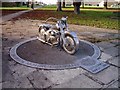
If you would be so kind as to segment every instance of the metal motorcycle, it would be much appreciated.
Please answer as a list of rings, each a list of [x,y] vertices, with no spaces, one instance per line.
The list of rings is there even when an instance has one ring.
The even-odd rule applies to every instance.
[[[67,19],[69,17],[62,17],[61,19],[53,18],[55,17],[51,17],[47,19],[44,23],[44,24],[39,25],[39,34],[38,38],[39,40],[52,46],[56,46],[55,45],[62,47],[67,53],[71,54],[71,55],[76,53],[77,50],[78,52],[79,46],[79,40],[76,33],[72,31],[71,32],[68,28]],[[46,23],[50,20],[54,20],[58,22],[56,23],[55,24],[55,25],[50,24]]]

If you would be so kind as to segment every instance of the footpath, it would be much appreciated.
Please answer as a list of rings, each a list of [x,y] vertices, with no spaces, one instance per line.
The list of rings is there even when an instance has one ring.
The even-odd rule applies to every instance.
[[[32,11],[33,9],[29,9],[31,10],[27,10],[21,11],[11,14],[3,16],[0,17],[0,23],[7,21],[18,16],[22,15],[24,13]],[[35,10],[39,8],[40,8],[42,7],[37,7],[35,8],[34,9]]]

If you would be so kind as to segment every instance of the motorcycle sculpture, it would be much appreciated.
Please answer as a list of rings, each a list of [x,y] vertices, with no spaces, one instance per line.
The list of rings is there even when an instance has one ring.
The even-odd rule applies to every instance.
[[[38,38],[39,40],[52,46],[56,45],[61,47],[68,53],[72,55],[72,54],[76,54],[75,53],[79,48],[79,40],[75,32],[70,31],[68,30],[67,17],[62,17],[60,20],[53,17],[51,17],[47,19],[44,24],[39,25],[39,34]],[[49,20],[56,20],[57,22],[55,26],[51,25],[52,24],[47,24],[48,19]]]

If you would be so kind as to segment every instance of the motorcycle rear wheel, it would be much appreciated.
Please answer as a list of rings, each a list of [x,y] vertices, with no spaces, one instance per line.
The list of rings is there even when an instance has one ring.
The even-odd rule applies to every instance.
[[[68,53],[72,55],[75,54],[76,50],[77,52],[76,48],[76,44],[74,38],[70,35],[66,35],[65,38],[66,44],[63,43],[63,49]]]

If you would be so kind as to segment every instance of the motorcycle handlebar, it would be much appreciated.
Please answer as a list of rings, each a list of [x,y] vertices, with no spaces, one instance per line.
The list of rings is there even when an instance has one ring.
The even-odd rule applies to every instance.
[[[59,19],[52,17],[49,18],[45,21],[43,22],[46,22],[50,20],[54,20],[58,21]]]
[[[62,19],[53,18],[55,17],[51,17],[44,21],[44,23],[45,23],[50,20],[54,20],[58,21]],[[67,19],[68,17],[69,16],[64,17]]]

